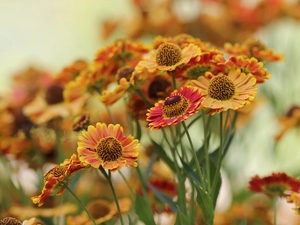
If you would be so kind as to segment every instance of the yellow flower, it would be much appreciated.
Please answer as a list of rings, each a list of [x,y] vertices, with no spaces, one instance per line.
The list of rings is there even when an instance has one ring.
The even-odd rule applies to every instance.
[[[107,125],[103,123],[98,123],[94,126],[90,125],[87,131],[82,131],[82,136],[79,136],[78,147],[77,149],[80,160],[85,163],[89,164],[93,167],[98,169],[101,165],[104,169],[108,169],[112,171],[116,171],[120,169],[124,166],[130,166],[137,167],[137,162],[138,153],[140,145],[137,139],[134,139],[131,135],[127,136],[123,136],[123,128],[119,124],[115,125],[111,124]]]
[[[200,59],[201,49],[197,46],[193,44],[190,44],[182,49],[177,45],[173,43],[162,43],[158,48],[153,54],[151,54],[150,58],[141,60],[136,67],[137,72],[138,71],[142,71],[145,67],[149,72],[154,72],[158,70],[168,71],[172,71],[174,70],[179,66],[187,64],[192,58],[197,58],[198,60]]]
[[[236,110],[243,107],[246,104],[253,100],[256,94],[257,88],[256,81],[254,77],[250,74],[247,75],[243,73],[238,69],[231,69],[228,74],[220,73],[217,75],[213,75],[212,73],[208,72],[197,80],[193,80],[192,84],[201,90],[205,98],[202,107],[206,108],[211,110],[207,114],[213,114],[230,109]]]

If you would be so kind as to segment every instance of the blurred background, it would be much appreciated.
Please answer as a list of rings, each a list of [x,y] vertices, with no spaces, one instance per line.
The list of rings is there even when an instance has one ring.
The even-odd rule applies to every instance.
[[[284,171],[294,176],[300,176],[300,135],[299,130],[300,116],[294,125],[289,127],[279,140],[274,139],[287,126],[282,121],[291,107],[295,106],[300,107],[300,33],[300,1],[268,0],[237,1],[231,0],[173,0],[155,0],[151,1],[141,0],[91,0],[87,1],[73,0],[57,1],[59,0],[45,1],[32,0],[20,1],[12,0],[8,1],[2,0],[0,4],[0,95],[10,91],[11,77],[23,70],[32,66],[56,75],[62,68],[78,59],[93,60],[96,51],[118,38],[126,37],[147,42],[151,42],[156,35],[172,36],[182,33],[188,33],[221,48],[225,42],[236,43],[241,43],[249,37],[255,37],[263,42],[267,46],[277,52],[284,54],[284,61],[277,63],[267,63],[266,66],[271,74],[270,80],[260,86],[255,107],[251,113],[239,127],[243,132],[238,132],[225,161],[224,166],[227,176],[230,181],[230,189],[237,190],[245,188],[249,179],[256,174],[265,175],[279,171]]]

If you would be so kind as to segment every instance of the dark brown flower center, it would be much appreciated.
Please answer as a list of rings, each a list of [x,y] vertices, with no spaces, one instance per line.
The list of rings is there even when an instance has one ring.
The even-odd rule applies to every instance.
[[[88,124],[89,126],[89,122],[90,118],[89,114],[83,114],[75,118],[73,125],[73,131],[79,131],[87,127]]]
[[[104,217],[108,215],[110,211],[109,204],[103,201],[99,200],[99,201],[96,200],[92,202],[87,206],[88,210],[94,219],[99,219]]]
[[[187,99],[179,95],[173,95],[175,96],[168,97],[165,101],[163,107],[163,113],[166,117],[171,118],[180,116],[185,113],[189,106]]]
[[[22,222],[12,217],[6,217],[1,220],[0,221],[0,225],[22,225]]]
[[[44,175],[44,179],[46,180],[49,176],[51,174],[55,177],[57,178],[65,174],[65,173],[67,169],[65,166],[57,165],[55,167],[50,170]]]
[[[208,91],[209,96],[214,99],[223,101],[231,99],[234,96],[235,92],[235,87],[234,83],[226,76],[224,75],[220,75],[213,78],[212,79],[209,86]]]
[[[63,102],[63,89],[60,85],[54,84],[50,86],[49,86],[47,90],[46,89],[45,98],[46,102],[50,105],[56,104],[62,102]]]
[[[266,48],[266,47],[261,41],[254,39],[249,39],[244,42],[244,43],[247,47],[249,50],[251,54],[253,54],[253,50],[256,49],[260,50],[258,51],[265,50]]]
[[[179,46],[175,44],[169,43],[165,43],[163,44],[162,44],[158,47],[156,55],[156,63],[160,66],[172,66],[179,62],[182,59],[181,50]]]
[[[121,78],[125,78],[128,82],[129,81],[135,69],[131,67],[122,67],[124,68],[120,68],[117,73],[116,78],[116,79],[119,85]]]
[[[97,145],[96,150],[97,153],[102,160],[106,162],[110,162],[115,161],[121,157],[122,155],[123,149],[121,143],[116,138],[112,137],[105,137],[107,138],[102,138]]]
[[[148,90],[148,94],[150,98],[155,99],[164,98],[166,93],[166,91],[170,86],[171,88],[171,82],[161,77],[157,77],[159,78],[154,79],[149,86]]]

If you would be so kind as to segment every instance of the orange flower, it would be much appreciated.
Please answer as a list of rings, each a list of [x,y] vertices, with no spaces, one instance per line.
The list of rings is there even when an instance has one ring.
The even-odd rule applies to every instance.
[[[121,39],[115,41],[111,44],[99,50],[96,54],[94,61],[97,64],[115,64],[119,69],[124,63],[128,66],[130,66],[134,67],[144,54],[148,53],[150,49],[149,46],[148,46],[141,42],[133,42],[129,40]]]
[[[250,74],[247,75],[243,73],[238,69],[231,69],[228,74],[220,73],[218,75],[214,75],[210,72],[208,72],[203,76],[199,77],[198,80],[193,80],[192,83],[193,85],[201,90],[205,98],[205,99],[202,105],[205,109],[206,108],[211,110],[207,114],[214,114],[218,112],[225,111],[229,109],[237,110],[253,100],[256,94],[257,87],[255,78]]]
[[[182,49],[177,45],[172,43],[162,43],[154,53],[150,55],[150,58],[144,59],[140,61],[136,67],[136,70],[139,71],[143,70],[145,68],[150,72],[154,72],[158,70],[168,71],[172,71],[174,70],[179,66],[187,64],[192,58],[197,58],[198,60],[200,59],[201,49],[197,46],[193,44],[190,44]]]
[[[191,86],[185,86],[178,90],[173,91],[165,100],[161,100],[155,104],[155,106],[148,110],[147,117],[148,125],[150,129],[159,129],[166,126],[179,123],[187,119],[198,111],[204,99],[201,92],[195,88]]]
[[[80,160],[85,163],[89,164],[95,168],[99,168],[101,165],[104,169],[108,169],[113,172],[118,170],[125,166],[130,166],[137,167],[137,162],[138,153],[140,145],[137,139],[135,139],[131,136],[123,136],[123,128],[119,124],[115,125],[111,124],[107,125],[103,123],[97,123],[95,127],[91,125],[89,126],[87,131],[82,131],[82,136],[79,136],[78,147],[77,149]]]
[[[175,74],[176,77],[183,80],[196,79],[201,76],[202,76],[208,71],[212,72],[213,74],[219,71],[220,69],[219,62],[214,58],[218,57],[222,57],[223,59],[223,55],[221,51],[217,49],[212,49],[208,51],[202,52],[200,60],[199,60],[195,58],[191,60],[188,64],[183,66],[176,69]]]
[[[257,175],[251,178],[249,182],[249,186],[248,186],[251,191],[264,193],[271,197],[275,196],[284,197],[288,196],[290,194],[287,192],[298,192],[300,189],[300,183],[298,179],[290,177],[290,176],[285,173],[272,173],[272,175],[268,176],[262,178]]]
[[[99,99],[104,105],[109,106],[113,104],[117,101],[122,98],[128,89],[129,89],[132,82],[131,79],[132,75],[134,72],[134,68],[130,67],[123,67],[119,69],[117,73],[117,80],[118,84],[117,85],[113,91],[104,90],[101,94],[100,98]]]
[[[262,42],[253,38],[249,38],[241,44],[237,43],[233,45],[229,43],[225,43],[224,46],[224,51],[230,54],[238,55],[242,55],[247,57],[249,58],[254,57],[260,61],[276,62],[279,61],[283,60],[283,55],[278,53],[275,53],[272,49],[268,49]]]
[[[81,169],[86,167],[87,165],[78,160],[76,155],[74,154],[73,154],[70,159],[66,159],[64,162],[59,165],[57,165],[49,171],[48,172],[44,174],[44,187],[41,194],[37,196],[35,196],[31,198],[34,204],[38,204],[38,206],[42,206],[47,198],[51,195],[59,195],[63,193],[65,189],[64,186],[59,183],[60,182],[66,182],[66,184],[68,184],[70,176],[77,171]]]

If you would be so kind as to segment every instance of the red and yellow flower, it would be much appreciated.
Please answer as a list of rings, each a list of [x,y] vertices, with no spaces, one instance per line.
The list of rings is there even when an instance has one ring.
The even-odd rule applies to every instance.
[[[95,126],[90,125],[87,131],[82,131],[82,135],[77,138],[79,138],[77,151],[81,161],[90,165],[95,168],[99,168],[101,165],[104,169],[108,169],[113,172],[118,170],[125,166],[137,167],[137,159],[139,151],[140,145],[137,139],[134,139],[132,135],[127,136],[123,136],[123,128],[119,124],[115,125],[111,124],[107,125],[103,123],[97,123]]]
[[[44,175],[44,187],[41,194],[37,196],[35,196],[31,198],[34,204],[38,204],[38,206],[42,206],[47,198],[51,195],[59,195],[63,193],[65,189],[63,185],[59,182],[63,182],[67,185],[69,181],[71,175],[77,171],[86,167],[87,167],[87,165],[79,160],[75,154],[73,154],[70,159],[67,159],[62,163],[56,166],[46,173]]]
[[[250,74],[241,73],[240,69],[231,69],[228,74],[222,73],[217,74],[219,75],[214,75],[210,72],[208,72],[203,76],[199,77],[198,80],[193,80],[192,83],[195,87],[199,88],[204,95],[205,99],[202,105],[205,109],[210,109],[208,114],[214,114],[218,112],[225,111],[229,109],[237,110],[252,101],[256,95],[257,87],[255,78]]]
[[[200,108],[204,98],[201,92],[197,88],[190,86],[185,86],[178,90],[173,91],[165,100],[161,100],[156,103],[155,106],[149,109],[147,115],[147,119],[146,119],[149,123],[149,129],[159,129],[166,126],[179,123],[187,119],[192,115],[196,113]]]
[[[285,197],[289,196],[290,192],[298,192],[300,189],[300,184],[299,180],[290,176],[285,173],[272,173],[270,176],[260,177],[257,175],[251,178],[251,179],[248,186],[251,191],[264,193],[271,197],[277,196],[280,197]]]

